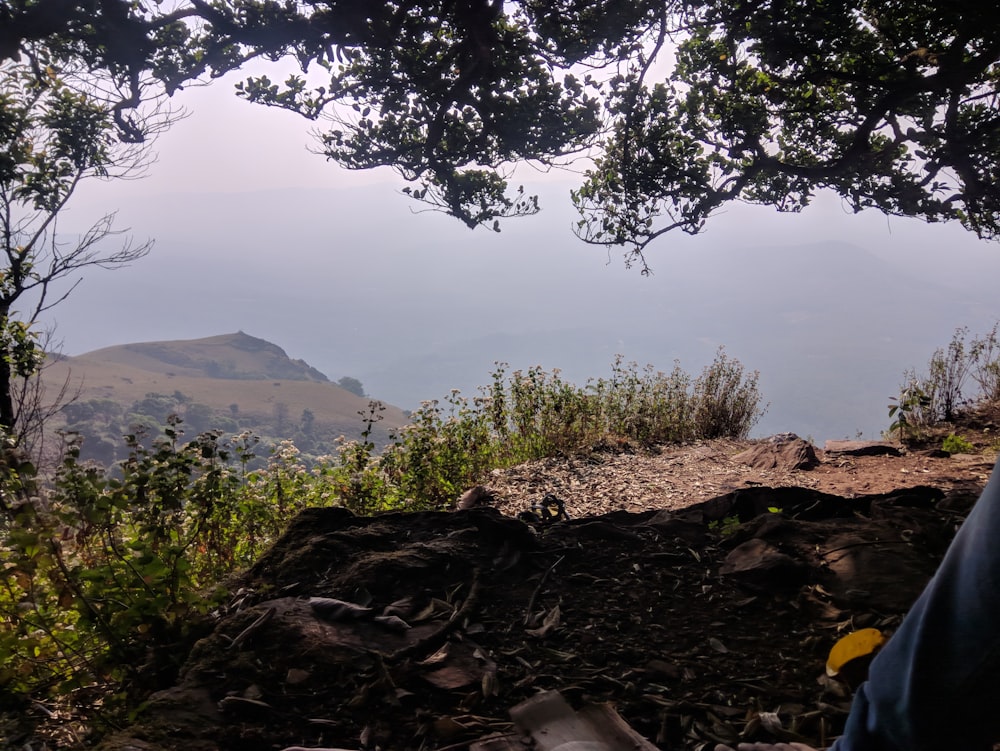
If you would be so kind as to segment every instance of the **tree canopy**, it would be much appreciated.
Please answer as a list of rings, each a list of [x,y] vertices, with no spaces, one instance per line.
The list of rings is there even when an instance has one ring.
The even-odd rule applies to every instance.
[[[714,210],[733,200],[799,212],[821,188],[833,190],[856,212],[867,208],[932,221],[955,220],[984,239],[1000,234],[1000,118],[997,111],[1000,9],[988,3],[844,0],[397,0],[181,0],[168,4],[113,0],[22,0],[0,3],[0,56],[32,55],[62,62],[71,60],[106,78],[122,138],[142,139],[142,129],[128,113],[151,97],[172,93],[200,77],[220,75],[255,57],[295,59],[304,73],[277,83],[263,77],[245,80],[238,93],[254,102],[290,109],[325,123],[318,146],[323,155],[351,169],[392,166],[411,184],[410,194],[476,226],[538,210],[537,201],[507,185],[511,166],[523,160],[550,167],[580,156],[591,160],[573,199],[581,213],[577,234],[588,242],[627,246],[633,259],[644,265],[643,248],[669,230],[699,233]]]

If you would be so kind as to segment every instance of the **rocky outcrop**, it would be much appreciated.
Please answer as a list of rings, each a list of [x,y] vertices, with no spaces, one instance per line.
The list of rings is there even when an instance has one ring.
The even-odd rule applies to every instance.
[[[888,442],[874,441],[828,440],[824,446],[824,451],[828,454],[855,456],[900,456],[902,452],[898,446]]]
[[[819,460],[812,445],[791,432],[770,437],[733,457],[734,461],[740,462],[761,470],[779,469],[784,471],[801,470],[808,470],[818,466]]]

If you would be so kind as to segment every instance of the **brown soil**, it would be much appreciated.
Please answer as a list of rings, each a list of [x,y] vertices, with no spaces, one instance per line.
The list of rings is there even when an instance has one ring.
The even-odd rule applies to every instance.
[[[716,441],[651,453],[607,450],[569,459],[547,460],[493,474],[489,484],[496,508],[358,518],[338,509],[315,509],[302,514],[270,552],[238,582],[238,594],[189,654],[174,685],[153,695],[132,726],[103,740],[103,749],[458,749],[492,733],[512,733],[508,709],[542,689],[557,689],[574,704],[611,702],[629,725],[662,749],[703,749],[742,739],[802,740],[822,747],[841,731],[852,686],[825,676],[825,657],[839,635],[864,626],[891,632],[933,571],[956,527],[984,486],[994,455],[823,456],[814,470],[753,469],[732,458],[751,444]],[[563,501],[570,520],[531,524],[514,518],[550,493]],[[330,598],[356,604],[356,610],[326,600]]]
[[[515,515],[551,492],[564,501],[571,518],[620,511],[675,510],[748,487],[800,487],[850,498],[928,485],[950,492],[982,489],[992,469],[994,453],[944,455],[934,451],[903,452],[903,456],[833,454],[816,451],[821,464],[808,471],[779,467],[762,471],[732,459],[754,444],[748,441],[719,440],[680,447],[667,447],[656,453],[632,451],[595,451],[580,457],[543,459],[508,470],[495,470],[489,484],[500,500],[496,505],[504,514]]]

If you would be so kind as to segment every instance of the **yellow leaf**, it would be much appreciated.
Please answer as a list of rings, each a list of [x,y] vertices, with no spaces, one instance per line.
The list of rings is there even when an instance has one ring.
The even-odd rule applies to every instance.
[[[845,665],[855,659],[872,655],[885,643],[886,639],[878,629],[872,628],[865,628],[849,634],[838,640],[831,650],[826,665],[826,671],[829,676],[837,676]]]

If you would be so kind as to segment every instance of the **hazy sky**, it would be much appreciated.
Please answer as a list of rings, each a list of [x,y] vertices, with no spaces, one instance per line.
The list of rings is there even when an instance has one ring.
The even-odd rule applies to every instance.
[[[374,184],[385,185],[387,197],[396,193],[405,183],[389,169],[347,171],[309,151],[315,144],[310,132],[324,125],[285,111],[246,103],[234,95],[232,86],[246,74],[232,74],[210,85],[186,89],[174,97],[175,104],[189,114],[158,139],[155,148],[158,158],[146,178],[136,181],[90,182],[79,191],[73,209],[81,212],[177,192],[243,192],[289,188],[350,188]],[[710,234],[728,239],[755,237],[764,232],[795,233],[823,228],[824,237],[849,241],[878,239],[879,243],[895,247],[916,240],[921,244],[932,242],[924,224],[875,214],[851,215],[844,212],[836,199],[821,200],[800,218],[757,207],[736,207],[727,210],[710,225]],[[524,181],[527,185],[552,184],[568,188],[580,182],[570,169],[543,174],[530,167],[520,167],[514,182]],[[979,244],[957,228],[930,227],[930,235],[971,248]],[[677,234],[652,249],[655,255],[665,254],[672,245],[701,241]],[[441,222],[458,221],[438,216]]]
[[[190,113],[156,142],[157,160],[143,180],[84,184],[71,206],[63,226],[72,227],[106,209],[121,209],[121,222],[132,227],[137,237],[146,237],[138,221],[168,194],[239,193],[290,188],[343,189],[377,186],[384,203],[372,207],[367,217],[349,217],[378,223],[382,206],[405,207],[408,214],[423,208],[399,194],[405,183],[392,170],[347,171],[308,150],[316,145],[310,131],[323,126],[286,111],[249,104],[236,97],[232,87],[243,75],[231,75],[208,86],[188,88],[175,97],[176,105]],[[676,232],[651,247],[648,256],[657,274],[672,274],[671,258],[675,254],[723,243],[791,242],[821,239],[860,243],[873,252],[903,265],[935,263],[945,278],[975,272],[977,265],[1000,253],[1000,246],[983,243],[955,225],[939,226],[867,212],[856,216],[845,211],[836,197],[822,196],[801,215],[781,215],[767,207],[729,206],[710,222],[708,232],[693,238]],[[543,174],[527,165],[519,168],[513,183],[525,182],[529,191],[550,192],[543,213],[537,217],[509,222],[503,228],[559,227],[578,258],[602,264],[610,253],[575,242],[568,230],[577,217],[569,207],[568,190],[581,182],[571,170]],[[415,233],[446,232],[478,245],[498,240],[483,228],[470,233],[454,219],[429,211],[414,219],[406,229]],[[612,266],[622,267],[616,250],[611,250]],[[281,217],[271,217],[273,223],[281,223]],[[371,227],[375,239],[379,227]]]
[[[245,103],[234,96],[230,78],[186,91],[176,101],[191,113],[158,140],[159,159],[144,180],[86,185],[63,220],[62,230],[78,230],[100,211],[120,209],[120,220],[139,239],[156,238],[154,253],[128,270],[92,273],[52,317],[69,355],[129,341],[202,337],[241,329],[272,341],[331,376],[360,375],[372,393],[411,408],[419,399],[440,397],[453,385],[463,388],[486,381],[485,348],[496,346],[495,358],[531,357],[545,367],[565,367],[576,379],[602,375],[615,352],[668,370],[677,356],[689,372],[697,373],[719,344],[762,374],[762,386],[772,406],[760,430],[818,431],[817,440],[885,427],[884,406],[906,367],[920,366],[957,325],[979,328],[1000,314],[992,310],[991,280],[1000,278],[1000,248],[980,242],[957,226],[935,226],[873,214],[847,215],[835,198],[825,198],[799,216],[779,215],[768,208],[737,206],[714,218],[704,236],[667,236],[648,250],[653,278],[625,269],[619,252],[585,246],[572,236],[568,189],[579,182],[574,173],[541,174],[523,167],[517,176],[544,197],[542,215],[507,223],[500,234],[468,229],[452,218],[420,210],[398,191],[405,184],[392,171],[348,172],[309,152],[312,124],[295,115]],[[862,261],[846,271],[838,268],[848,253],[777,255],[768,248],[850,243],[891,265],[872,270]],[[882,318],[916,303],[920,331],[902,331],[906,323],[858,322],[854,309]],[[802,426],[812,406],[864,392],[850,408],[824,405],[826,415],[844,413],[842,422],[826,416]],[[795,364],[812,331],[827,341],[810,342],[824,362]],[[781,303],[826,280],[836,285],[783,308]],[[740,277],[755,277],[765,300],[739,286]],[[893,361],[868,372],[866,361],[882,357]],[[845,388],[832,394],[830,378],[842,379]],[[476,352],[475,363],[462,362],[463,351]],[[589,361],[586,331],[595,331]]]

